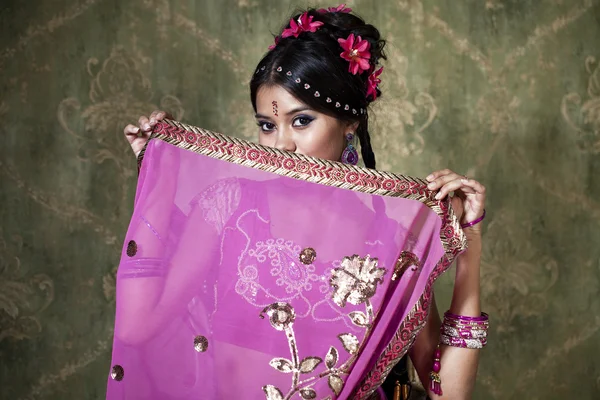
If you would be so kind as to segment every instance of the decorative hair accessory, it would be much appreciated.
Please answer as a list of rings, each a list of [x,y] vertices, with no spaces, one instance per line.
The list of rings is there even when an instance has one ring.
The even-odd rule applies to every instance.
[[[350,133],[346,134],[347,145],[342,154],[341,161],[345,164],[356,165],[358,162],[358,153],[356,149],[352,143],[354,138],[354,134]]]
[[[363,108],[351,108],[349,104],[344,104],[343,108],[346,112],[351,110],[352,114],[357,115],[359,114],[362,115],[366,114],[367,109]],[[300,77],[294,78],[294,75],[292,71],[286,71],[285,75],[289,77],[294,79],[294,82],[301,85],[302,81]],[[314,97],[318,98],[322,96],[321,92],[316,89],[313,93]],[[279,66],[274,70],[282,74],[285,69],[281,66]],[[303,85],[305,90],[311,89],[311,85],[305,81]],[[342,104],[338,101],[335,101],[335,108],[342,108]],[[330,96],[325,98],[326,103],[333,103],[333,100]],[[263,66],[256,72],[262,71],[266,68]]]
[[[367,88],[367,98],[372,95],[372,100],[370,101],[375,101],[377,97],[377,90],[376,90],[381,80],[379,77],[383,71],[383,67],[382,66],[379,70],[375,71],[368,77]]]
[[[480,317],[468,317],[453,314],[448,311],[444,314],[444,319],[440,331],[440,341],[434,353],[434,363],[431,371],[429,375],[430,381],[430,388],[432,392],[438,395],[442,395],[441,380],[439,374],[441,367],[440,361],[441,357],[440,345],[443,344],[455,347],[473,349],[482,349],[487,343],[487,333],[489,326],[489,317],[486,313],[482,313]]]
[[[344,51],[339,55],[344,59],[350,62],[349,68],[349,72],[355,75],[371,68],[369,61],[371,56],[370,49],[370,44],[367,40],[363,40],[360,36],[355,37],[352,32],[347,39],[339,38],[338,41]]]
[[[274,40],[274,44],[273,44],[269,46],[269,50],[272,50],[276,48],[276,47],[279,43],[281,39],[281,37],[279,36],[275,36]]]
[[[486,211],[484,208],[482,216],[473,221],[463,224],[461,224],[461,228],[468,228],[473,226],[483,221],[486,215]]]
[[[301,33],[306,32],[316,32],[318,28],[322,26],[325,23],[318,21],[312,23],[314,16],[309,16],[307,12],[305,12],[299,17],[297,21],[290,19],[290,28],[285,29],[281,35],[281,39],[293,36],[297,38]]]
[[[318,10],[317,12],[322,13],[330,12],[331,13],[338,13],[336,12],[345,13],[351,13],[352,9],[348,7],[346,7],[346,4],[340,4],[339,6],[335,7],[328,7],[327,9],[323,8]]]

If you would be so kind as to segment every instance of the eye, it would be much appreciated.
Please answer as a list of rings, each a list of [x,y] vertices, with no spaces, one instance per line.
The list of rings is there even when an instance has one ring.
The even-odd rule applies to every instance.
[[[261,131],[266,132],[270,132],[274,130],[275,128],[275,124],[272,123],[267,121],[258,121],[257,124],[261,130]]]
[[[314,119],[314,118],[309,116],[303,115],[304,116],[299,116],[294,119],[293,124],[294,127],[305,127],[311,123]]]

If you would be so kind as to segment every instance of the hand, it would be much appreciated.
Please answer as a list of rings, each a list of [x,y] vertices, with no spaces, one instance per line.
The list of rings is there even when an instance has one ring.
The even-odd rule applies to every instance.
[[[137,157],[149,139],[153,127],[160,121],[166,118],[173,119],[166,111],[155,110],[149,117],[141,116],[138,121],[138,126],[130,124],[125,127],[124,132],[125,136],[131,147],[136,157]]]
[[[427,189],[434,190],[439,190],[435,198],[439,200],[444,198],[452,192],[455,192],[451,199],[452,206],[461,224],[472,222],[483,215],[485,205],[486,189],[482,184],[477,181],[458,174],[448,169],[437,171],[434,172],[425,179],[430,182]],[[478,224],[466,229],[480,231],[480,225]]]

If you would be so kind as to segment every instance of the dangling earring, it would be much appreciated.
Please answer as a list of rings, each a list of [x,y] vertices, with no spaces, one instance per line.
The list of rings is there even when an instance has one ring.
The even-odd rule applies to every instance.
[[[352,143],[354,138],[354,133],[349,133],[346,135],[347,145],[342,154],[341,158],[341,162],[345,164],[357,165],[359,156],[357,151],[355,147],[354,147]]]

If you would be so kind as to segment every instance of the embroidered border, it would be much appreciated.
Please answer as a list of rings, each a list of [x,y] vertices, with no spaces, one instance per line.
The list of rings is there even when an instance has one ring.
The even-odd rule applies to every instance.
[[[442,221],[440,236],[446,255],[438,262],[419,300],[402,323],[393,338],[379,358],[375,365],[352,395],[352,399],[366,399],[381,385],[393,367],[407,351],[426,321],[432,296],[432,285],[439,275],[448,269],[457,255],[467,247],[466,237],[452,208],[448,197],[443,201],[434,200],[435,193],[427,189],[427,182],[422,179],[359,167],[288,152],[263,146],[171,120],[164,120],[154,126],[151,139],[159,139],[172,145],[214,158],[305,181],[366,193],[410,199],[419,201],[438,214]],[[141,169],[144,155],[150,139],[138,156],[138,169]]]

